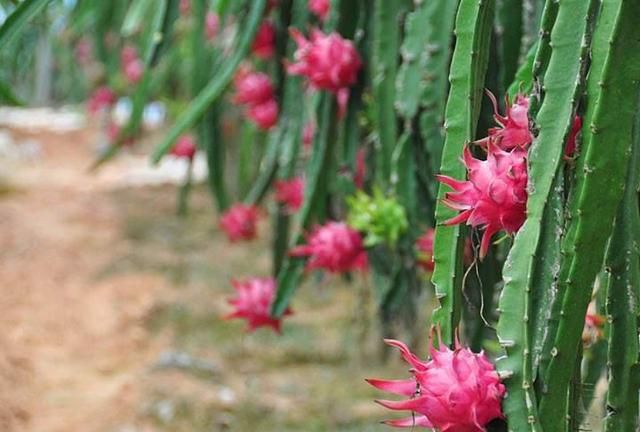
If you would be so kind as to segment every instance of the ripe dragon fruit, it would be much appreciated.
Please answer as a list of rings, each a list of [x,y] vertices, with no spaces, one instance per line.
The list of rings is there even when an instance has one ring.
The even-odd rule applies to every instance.
[[[134,46],[130,45],[125,45],[122,49],[120,53],[120,61],[121,65],[125,65],[130,63],[138,59],[138,54],[137,50]]]
[[[487,137],[476,142],[486,148],[490,144],[495,145],[503,150],[510,150],[514,148],[520,148],[525,149],[531,144],[533,137],[529,128],[528,112],[529,108],[529,97],[517,94],[514,104],[510,105],[509,99],[506,100],[507,108],[506,116],[502,116],[498,112],[497,102],[495,97],[491,92],[486,91],[494,107],[494,119],[499,125],[499,127],[489,129]]]
[[[250,240],[255,238],[257,234],[257,221],[260,214],[256,206],[250,206],[238,203],[234,205],[221,216],[219,223],[220,227],[226,234],[230,242],[234,242],[242,240]]]
[[[277,124],[279,111],[278,103],[273,99],[271,99],[266,102],[256,105],[250,106],[246,112],[247,117],[262,130],[268,130]]]
[[[234,79],[235,94],[232,101],[237,104],[256,105],[264,103],[274,98],[274,92],[270,77],[264,73],[251,71],[248,67],[244,67],[239,70]]]
[[[325,21],[328,17],[330,10],[330,0],[308,0],[308,9],[322,21]]]
[[[126,78],[129,83],[134,84],[138,83],[142,77],[144,72],[144,66],[141,60],[137,59],[125,65],[124,70],[124,74]]]
[[[307,263],[306,270],[322,269],[332,273],[338,273],[367,268],[367,257],[360,234],[343,222],[330,222],[322,226],[316,227],[307,237],[307,244],[295,247],[290,251],[290,255],[298,257],[310,257]]]
[[[249,67],[243,67],[236,75],[234,82],[236,92],[233,98],[233,103],[247,105],[246,116],[262,130],[267,130],[273,127],[277,123],[279,111],[278,104],[274,97],[274,91],[269,76],[260,72],[253,72]]]
[[[316,29],[312,29],[309,41],[296,29],[291,29],[290,34],[298,46],[294,55],[295,63],[287,65],[287,72],[293,75],[301,75],[306,77],[313,88],[331,92],[336,95],[341,115],[344,113],[349,95],[349,89],[357,80],[362,64],[360,57],[352,42],[343,38],[337,33],[326,34]]]
[[[192,135],[181,135],[178,139],[174,146],[171,148],[170,154],[175,156],[179,158],[192,159],[196,152],[196,146],[194,138]]]
[[[399,349],[403,357],[411,366],[412,378],[404,380],[386,380],[370,379],[366,381],[378,389],[411,398],[403,401],[377,400],[380,405],[393,410],[411,411],[415,414],[408,418],[386,421],[388,425],[396,427],[416,427],[433,428],[441,432],[484,432],[487,424],[494,419],[503,417],[501,410],[501,401],[505,393],[505,389],[494,367],[483,353],[475,354],[470,349],[461,347],[456,339],[455,349],[451,350],[440,342],[439,349],[435,349],[431,340],[430,345],[431,361],[422,361],[401,342],[394,340],[385,340],[386,343]]]
[[[270,310],[277,290],[274,278],[250,278],[244,281],[239,281],[233,280],[232,284],[237,293],[236,297],[227,301],[236,309],[231,313],[223,318],[228,319],[240,318],[247,320],[248,326],[247,331],[251,332],[262,326],[272,327],[277,333],[281,333],[281,318],[273,318],[270,314]],[[288,308],[283,315],[290,315],[291,312]]]
[[[75,57],[79,64],[85,65],[89,63],[92,59],[93,53],[92,44],[85,38],[81,38],[77,43],[75,47],[74,52]]]
[[[486,256],[492,235],[497,232],[503,230],[510,234],[517,232],[524,222],[526,217],[527,191],[526,193],[527,178],[526,151],[516,148],[509,152],[489,146],[486,160],[475,159],[467,147],[464,152],[463,161],[468,171],[468,181],[462,181],[441,175],[437,176],[438,180],[452,188],[454,192],[448,192],[443,200],[444,204],[453,209],[462,212],[458,215],[444,222],[448,225],[454,225],[464,222],[473,227],[485,227],[480,249],[480,258]]]
[[[189,0],[180,0],[179,5],[180,14],[184,16],[189,14],[191,11],[191,1]]]
[[[580,116],[576,115],[573,122],[572,127],[565,146],[564,154],[564,158],[567,160],[573,158],[577,145],[577,137],[580,132],[582,128],[582,120]]]
[[[275,28],[270,21],[264,21],[259,28],[257,32],[251,48],[253,54],[257,57],[264,60],[271,58],[275,50],[275,41],[276,33]]]
[[[433,261],[433,250],[434,238],[435,230],[432,228],[430,228],[425,232],[416,240],[417,258],[417,262],[419,266],[428,272],[433,272],[435,265]]]
[[[275,188],[276,192],[275,197],[276,201],[284,205],[288,213],[295,213],[302,205],[304,197],[304,189],[305,185],[303,177],[295,177],[288,180],[280,180],[275,183]]]
[[[219,31],[219,18],[217,14],[213,12],[209,11],[206,15],[205,20],[205,31],[206,37],[209,42],[214,42],[215,39]]]
[[[607,319],[601,315],[597,314],[596,305],[593,300],[589,305],[586,313],[584,326],[582,334],[582,341],[585,346],[588,347],[599,341],[603,335],[603,326]]]
[[[87,103],[87,109],[90,114],[94,115],[99,112],[112,106],[116,101],[116,97],[113,91],[108,87],[104,86],[96,89],[92,94]]]

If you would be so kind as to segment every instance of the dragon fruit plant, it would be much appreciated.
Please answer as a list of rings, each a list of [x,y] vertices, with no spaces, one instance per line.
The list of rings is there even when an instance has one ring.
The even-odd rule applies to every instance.
[[[310,271],[337,274],[356,272],[367,278],[377,301],[381,333],[388,339],[405,339],[409,331],[429,325],[439,329],[440,337],[432,343],[429,360],[421,360],[400,342],[389,341],[412,367],[406,380],[369,380],[375,388],[403,397],[380,404],[407,413],[406,419],[388,421],[389,425],[449,432],[505,430],[516,432],[564,432],[590,428],[585,413],[601,398],[607,410],[600,429],[606,432],[634,431],[638,428],[640,264],[640,219],[638,196],[640,184],[640,3],[636,0],[311,0],[163,1],[133,0],[104,2],[71,2],[65,22],[75,24],[64,32],[73,65],[60,64],[60,77],[70,77],[75,67],[88,77],[89,111],[107,113],[118,95],[131,97],[129,123],[113,127],[113,144],[95,165],[106,162],[138,132],[147,100],[167,100],[172,125],[160,136],[151,156],[155,164],[168,154],[191,161],[196,146],[186,146],[184,136],[192,136],[208,167],[207,187],[218,211],[219,228],[233,244],[256,238],[258,220],[270,220],[272,228],[273,274],[264,279],[237,277],[233,316],[247,320],[251,329],[264,324],[276,330]],[[25,0],[0,6],[9,18],[0,27],[0,47],[17,59],[8,42],[48,0]],[[2,102],[20,102],[11,83],[33,82],[34,77],[12,71],[8,61],[0,82]],[[60,83],[60,94],[77,92],[77,82]],[[608,384],[602,395],[592,393],[603,376]]]

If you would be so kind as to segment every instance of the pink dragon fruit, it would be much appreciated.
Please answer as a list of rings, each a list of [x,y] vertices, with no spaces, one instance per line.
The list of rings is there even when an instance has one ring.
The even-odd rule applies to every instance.
[[[139,59],[137,49],[130,45],[126,45],[122,50],[120,54],[122,72],[129,83],[136,84],[142,77],[144,70],[144,63]]]
[[[565,160],[569,160],[573,157],[576,150],[576,145],[577,137],[580,132],[582,128],[582,118],[576,115],[573,122],[572,127],[565,146],[564,155]]]
[[[291,29],[290,32],[298,47],[294,55],[295,63],[287,65],[287,72],[293,75],[301,75],[306,77],[314,89],[326,90],[335,94],[337,98],[341,114],[345,111],[349,95],[349,87],[356,83],[362,64],[360,57],[352,42],[343,38],[337,33],[326,34],[314,28],[308,41],[297,29]]]
[[[90,114],[94,115],[99,112],[112,106],[116,102],[116,97],[113,91],[109,87],[103,86],[96,89],[92,94],[90,98],[87,103],[87,109]]]
[[[183,16],[188,15],[191,11],[191,1],[189,0],[180,0],[179,5],[180,14]]]
[[[205,20],[205,31],[206,37],[209,42],[213,42],[215,39],[219,31],[219,18],[217,14],[213,12],[209,11],[206,15]]]
[[[141,60],[137,59],[125,65],[124,71],[124,75],[129,83],[134,84],[138,83],[142,77],[144,70],[144,66]]]
[[[488,129],[488,137],[476,142],[486,148],[490,143],[495,145],[504,150],[510,150],[514,148],[520,148],[525,149],[531,144],[533,137],[529,128],[528,112],[529,108],[529,98],[523,95],[517,95],[515,102],[512,106],[507,98],[506,100],[507,108],[506,116],[502,116],[498,112],[497,102],[495,97],[491,92],[487,91],[487,93],[492,102],[494,109],[494,118],[500,127]]]
[[[526,151],[516,148],[509,152],[489,146],[486,160],[475,159],[467,147],[464,152],[463,161],[468,171],[469,181],[460,181],[444,175],[437,176],[439,181],[451,187],[453,191],[446,194],[444,204],[453,209],[461,211],[460,214],[446,221],[445,224],[452,225],[464,222],[473,227],[485,227],[480,249],[480,258],[485,257],[489,247],[491,237],[498,231],[503,230],[510,234],[517,232],[524,222],[526,217],[527,191],[526,193],[527,178]]]
[[[274,92],[269,76],[263,73],[251,71],[249,68],[242,68],[236,76],[234,81],[236,92],[233,101],[238,104],[248,105],[246,113],[247,117],[261,129],[266,130],[270,129],[277,123],[279,111],[278,104],[274,97]]]
[[[290,251],[290,255],[298,257],[310,257],[307,263],[306,270],[322,269],[332,273],[338,273],[356,270],[363,270],[367,268],[367,257],[360,234],[343,222],[330,222],[322,226],[316,227],[307,237],[307,244],[298,246]]]
[[[247,117],[261,129],[264,130],[268,130],[277,124],[279,109],[278,105],[274,98],[269,101],[249,107],[247,111]]]
[[[304,189],[305,185],[303,177],[295,177],[288,180],[283,180],[275,182],[275,200],[284,205],[287,211],[292,214],[299,210],[303,202],[304,196]]]
[[[238,203],[234,205],[221,216],[219,223],[220,227],[226,234],[230,242],[234,242],[242,240],[251,240],[255,238],[257,234],[257,223],[259,215],[258,209],[254,206],[250,206]]]
[[[467,348],[462,348],[456,338],[455,349],[451,350],[440,342],[439,349],[435,349],[431,339],[430,348],[431,361],[422,361],[408,349],[407,345],[395,340],[385,340],[386,343],[399,349],[403,357],[411,366],[412,378],[404,380],[386,380],[370,379],[366,381],[378,389],[411,398],[403,401],[377,400],[380,405],[393,410],[412,411],[413,415],[407,418],[387,421],[386,424],[396,427],[416,427],[433,428],[441,432],[485,432],[485,426],[494,419],[503,417],[501,410],[501,401],[505,393],[505,389],[494,367],[483,353],[476,354]]]
[[[121,65],[125,65],[130,63],[138,59],[138,54],[137,50],[134,46],[130,45],[125,45],[122,49],[120,53],[120,61]]]
[[[276,281],[272,278],[250,278],[244,281],[239,281],[233,280],[232,284],[237,293],[236,297],[228,301],[236,309],[231,313],[223,318],[228,319],[240,318],[247,320],[248,326],[247,331],[251,332],[260,327],[265,326],[273,328],[277,333],[281,333],[281,318],[273,318],[270,314],[270,309],[276,294]],[[291,311],[287,309],[284,315],[290,315]]]
[[[596,305],[593,300],[589,305],[586,313],[584,326],[582,334],[582,342],[587,347],[593,345],[601,339],[603,335],[602,327],[606,321],[606,318],[596,312]]]
[[[174,146],[169,153],[179,158],[192,159],[196,152],[196,146],[194,137],[191,135],[181,135],[178,139]]]
[[[273,99],[274,93],[270,77],[267,74],[253,71],[247,67],[244,67],[239,70],[234,79],[235,93],[232,101],[237,104],[254,105],[258,105]]]
[[[322,21],[325,21],[328,17],[330,10],[330,0],[308,0],[308,9]]]
[[[435,265],[433,261],[433,250],[434,238],[435,230],[432,228],[430,228],[420,236],[416,241],[416,247],[418,254],[418,259],[417,261],[419,266],[428,272],[433,272]]]
[[[264,60],[271,58],[275,50],[275,41],[276,33],[275,28],[270,21],[264,21],[259,28],[251,48],[253,54],[257,57]]]
[[[81,64],[86,65],[91,61],[92,57],[92,46],[90,42],[85,38],[81,38],[76,44],[74,52],[76,60]]]

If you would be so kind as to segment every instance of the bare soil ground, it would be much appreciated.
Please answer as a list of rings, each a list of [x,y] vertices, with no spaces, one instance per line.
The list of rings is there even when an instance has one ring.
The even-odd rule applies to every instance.
[[[375,324],[362,317],[358,292],[363,282],[347,285],[335,279],[306,283],[294,303],[295,315],[288,320],[280,337],[265,330],[245,335],[243,323],[219,320],[228,310],[225,299],[232,294],[229,278],[269,273],[267,222],[260,241],[231,247],[215,228],[215,215],[204,187],[195,188],[190,215],[181,221],[174,215],[175,186],[128,187],[121,181],[130,161],[116,160],[95,175],[85,171],[93,156],[94,130],[61,133],[12,131],[14,137],[30,137],[42,144],[41,158],[31,161],[0,161],[0,397],[0,431],[70,432],[81,431],[145,432],[149,431],[385,431],[377,422],[388,414],[371,402],[376,393],[362,381],[367,376],[403,377],[407,367],[399,362],[381,367]]]

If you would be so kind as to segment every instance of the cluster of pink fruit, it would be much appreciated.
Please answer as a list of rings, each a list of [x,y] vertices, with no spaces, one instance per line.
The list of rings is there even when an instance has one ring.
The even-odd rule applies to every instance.
[[[134,46],[127,45],[122,49],[121,54],[120,64],[122,72],[129,84],[135,84],[139,82],[144,72],[144,65],[138,54],[137,50]]]
[[[235,90],[234,103],[247,107],[245,113],[248,118],[262,130],[268,130],[277,124],[279,107],[274,95],[274,92],[270,77],[265,73],[253,71],[247,66],[240,68],[234,79]]]
[[[362,64],[359,56],[352,42],[335,33],[326,34],[314,28],[308,41],[297,29],[292,29],[291,34],[298,46],[294,56],[294,62],[285,66],[288,73],[305,77],[311,90],[324,90],[336,95],[341,113],[346,108],[350,88],[357,80]],[[295,248],[290,252],[292,256],[308,257],[307,270],[322,269],[331,273],[338,273],[365,269],[368,265],[360,234],[342,222],[330,222],[312,230],[307,237],[307,244]],[[247,107],[246,116],[262,129],[269,129],[278,123],[278,106],[274,96],[273,86],[268,75],[245,66],[236,74],[234,102]],[[250,331],[264,324],[279,331],[280,321],[270,317],[270,307],[277,289],[275,281],[269,278],[250,278],[243,282],[234,281],[238,296],[230,301],[236,310],[229,317],[247,319]],[[231,242],[256,238],[260,212],[257,207],[238,203],[234,205],[221,216],[219,224]],[[300,176],[289,179],[277,181],[275,185],[275,198],[290,214],[295,212],[302,206],[304,195],[304,180]],[[259,29],[251,51],[258,58],[264,59],[272,56],[275,39],[275,32],[271,23],[265,21]],[[323,22],[330,12],[330,2],[326,0],[308,0],[309,10]],[[304,136],[305,144],[311,144],[314,132],[313,123],[308,123]]]
[[[385,422],[394,427],[417,427],[434,428],[443,432],[484,432],[487,424],[494,419],[503,417],[501,410],[501,401],[506,391],[494,367],[483,353],[476,354],[463,347],[456,341],[454,350],[450,350],[440,341],[436,350],[431,342],[430,360],[424,363],[399,341],[390,340],[386,342],[400,349],[403,357],[412,367],[412,378],[405,380],[367,380],[375,388],[411,398],[403,401],[377,401],[383,406],[393,410],[412,411],[412,417]],[[491,236],[501,230],[511,233],[516,232],[525,220],[526,202],[527,168],[526,161],[528,148],[532,141],[528,117],[529,99],[519,95],[512,106],[508,106],[506,116],[495,114],[495,119],[499,126],[489,130],[489,137],[475,142],[486,151],[486,160],[475,158],[468,147],[463,152],[463,162],[467,170],[468,180],[460,181],[444,175],[437,178],[455,191],[446,194],[444,204],[462,213],[444,223],[455,224],[464,222],[473,227],[481,227],[485,229],[480,247],[480,256],[484,258],[489,248]],[[429,271],[433,271],[433,229],[418,239],[419,263]]]

